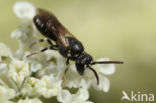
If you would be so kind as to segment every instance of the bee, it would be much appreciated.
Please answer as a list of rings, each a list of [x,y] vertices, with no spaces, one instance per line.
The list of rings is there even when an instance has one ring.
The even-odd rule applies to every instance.
[[[45,37],[46,37],[46,40],[50,45],[50,47],[47,47],[43,49],[38,52],[35,52],[27,56],[28,57],[33,56],[31,55],[37,54],[41,52],[43,52],[49,49],[58,51],[63,57],[67,58],[66,63],[68,66],[70,60],[75,62],[75,64],[77,71],[80,75],[83,75],[86,68],[90,69],[94,74],[96,78],[97,82],[97,86],[99,83],[99,78],[97,72],[90,66],[97,64],[123,64],[123,62],[121,61],[94,61],[92,56],[86,52],[85,52],[83,44],[71,33],[63,26],[53,14],[46,10],[39,8],[37,10],[37,14],[34,16],[33,21],[36,27],[41,34]],[[63,79],[68,70],[68,68],[66,68],[64,74],[62,78]],[[42,39],[38,41],[42,43],[45,39]],[[31,44],[34,45],[35,43]]]

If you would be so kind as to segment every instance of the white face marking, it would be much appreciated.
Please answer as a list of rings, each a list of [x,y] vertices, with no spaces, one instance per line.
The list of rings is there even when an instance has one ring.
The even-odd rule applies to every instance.
[[[67,55],[69,57],[71,57],[71,51],[69,49]]]
[[[66,55],[69,57],[71,57],[71,54],[69,53]]]

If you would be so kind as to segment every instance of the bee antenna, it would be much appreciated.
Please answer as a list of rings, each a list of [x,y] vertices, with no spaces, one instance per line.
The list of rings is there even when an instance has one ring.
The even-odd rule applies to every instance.
[[[99,78],[97,73],[92,67],[88,66],[91,71],[93,72],[95,76],[97,81],[97,85],[99,85]]]
[[[102,64],[123,64],[125,62],[121,61],[95,61],[93,62],[89,65]]]

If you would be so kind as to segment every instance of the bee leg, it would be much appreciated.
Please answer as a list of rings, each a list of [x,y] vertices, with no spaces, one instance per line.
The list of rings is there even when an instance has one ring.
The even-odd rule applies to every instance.
[[[45,38],[44,39],[40,39],[36,42],[35,42],[30,45],[30,48],[34,45],[38,43],[40,43],[46,41],[47,41],[48,44],[53,45],[53,47],[57,47],[57,45],[55,45],[49,40],[51,39]]]
[[[57,45],[53,45],[53,43],[49,40],[46,41],[51,45],[50,48],[50,49],[55,50],[59,50]]]
[[[33,46],[38,43],[43,42],[48,39],[46,38],[42,39],[41,39],[36,42],[32,43],[29,47],[31,48]]]
[[[42,42],[42,40],[47,41],[47,42],[50,46],[50,47],[54,48],[58,48],[58,46],[53,44],[50,39],[46,38],[44,39],[40,39]]]
[[[52,46],[51,45],[49,49],[54,50],[59,50],[59,49]]]
[[[67,67],[64,72],[64,76],[63,74],[62,79],[63,81],[66,74],[69,69],[69,67]]]
[[[44,48],[39,51],[34,52],[27,56],[27,58],[28,58],[33,55],[38,54],[47,50],[48,50],[48,47]]]
[[[66,63],[66,65],[69,65],[69,62],[70,58],[67,58]]]
[[[63,88],[64,86],[64,80],[65,76],[69,69],[68,65],[67,68],[65,70],[63,75],[61,79],[62,79],[62,84],[61,84]]]
[[[72,58],[68,57],[70,58],[67,58],[66,62],[67,68],[66,68],[62,77],[62,82],[63,80],[62,84],[62,87],[64,87],[64,80],[65,76],[67,73],[69,69],[69,60]]]

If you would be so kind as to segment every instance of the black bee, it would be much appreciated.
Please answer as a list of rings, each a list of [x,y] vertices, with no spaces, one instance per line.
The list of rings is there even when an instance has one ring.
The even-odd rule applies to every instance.
[[[83,75],[86,68],[89,68],[94,74],[97,80],[97,84],[99,84],[99,78],[97,73],[91,66],[91,65],[100,64],[123,64],[123,62],[119,61],[103,61],[97,62],[99,61],[93,61],[93,60],[92,56],[84,51],[84,47],[81,42],[64,27],[53,14],[46,10],[38,8],[36,16],[33,19],[33,21],[36,27],[40,32],[43,36],[45,36],[47,41],[50,45],[50,47],[47,47],[38,52],[35,52],[27,56],[28,57],[35,54],[46,51],[48,49],[57,50],[63,57],[67,58],[66,64],[68,65],[69,64],[69,60],[75,61],[75,65],[77,70],[80,75]],[[68,70],[67,68],[64,73],[63,79]],[[43,43],[44,39],[42,39],[38,41]]]

